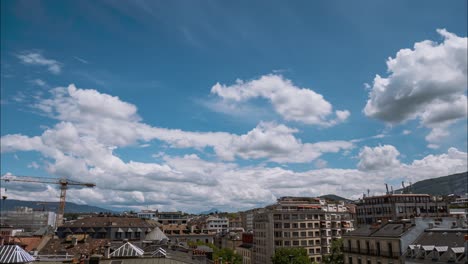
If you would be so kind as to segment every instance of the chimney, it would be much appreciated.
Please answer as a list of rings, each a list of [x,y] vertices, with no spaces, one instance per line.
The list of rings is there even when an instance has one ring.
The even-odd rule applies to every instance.
[[[109,259],[110,257],[110,241],[109,243],[105,245],[104,256],[105,259]]]

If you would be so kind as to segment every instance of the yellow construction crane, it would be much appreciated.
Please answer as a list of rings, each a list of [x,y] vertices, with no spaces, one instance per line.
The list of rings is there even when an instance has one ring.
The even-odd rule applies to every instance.
[[[63,224],[63,220],[65,208],[66,196],[66,191],[68,188],[68,186],[82,186],[91,188],[97,186],[93,183],[85,183],[71,180],[64,178],[39,177],[32,176],[3,175],[0,180],[7,182],[23,182],[36,183],[55,184],[60,185],[60,201],[57,212],[56,219],[56,226],[59,226]]]

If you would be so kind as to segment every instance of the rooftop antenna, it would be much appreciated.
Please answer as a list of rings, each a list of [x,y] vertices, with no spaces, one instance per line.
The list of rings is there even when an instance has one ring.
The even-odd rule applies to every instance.
[[[389,190],[388,185],[389,184],[385,183],[386,189],[386,194],[388,195],[389,194]]]

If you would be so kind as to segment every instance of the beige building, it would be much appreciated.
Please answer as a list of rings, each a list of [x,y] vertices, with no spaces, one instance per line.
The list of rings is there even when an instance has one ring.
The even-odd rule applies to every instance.
[[[454,218],[443,218],[424,218],[419,217],[409,220],[391,222],[381,225],[363,225],[354,231],[343,235],[344,264],[395,264],[406,263],[406,253],[412,244],[414,249],[414,241],[421,237],[425,230],[435,226],[446,226],[454,222]]]
[[[271,263],[271,258],[274,254],[276,248],[285,247],[301,247],[307,250],[310,260],[320,262],[325,254],[329,253],[332,240],[340,238],[342,234],[353,230],[353,224],[345,207],[340,206],[341,210],[328,211],[329,207],[320,198],[300,197],[281,197],[276,204],[267,207],[255,215],[254,220],[254,263]]]
[[[448,216],[448,208],[446,202],[432,199],[429,194],[388,194],[386,195],[369,197],[365,197],[357,205],[357,224],[371,224],[379,222],[384,223],[388,222],[390,219],[394,221],[404,219],[408,219],[416,217],[439,217]]]
[[[236,248],[236,253],[242,256],[242,264],[252,264],[253,262],[252,256],[253,250],[253,245],[251,244],[242,244]]]

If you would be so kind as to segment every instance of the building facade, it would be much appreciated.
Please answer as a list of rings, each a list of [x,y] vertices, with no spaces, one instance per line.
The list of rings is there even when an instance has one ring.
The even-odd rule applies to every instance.
[[[264,211],[257,213],[254,218],[254,263],[271,263],[271,258],[274,254],[276,248],[285,247],[298,247],[305,248],[311,261],[321,262],[324,255],[330,253],[330,247],[333,240],[340,238],[343,234],[353,230],[353,222],[350,216],[346,211],[345,206],[341,212],[336,210],[330,212],[323,207],[324,201],[318,198],[302,197],[281,197],[276,204],[266,207]]]
[[[188,214],[178,211],[176,212],[158,212],[156,213],[157,221],[162,224],[166,225],[167,224],[186,224],[189,220]]]
[[[89,237],[98,239],[121,240],[143,240],[147,234],[153,230],[153,228],[160,226],[156,221],[146,220],[134,217],[113,217],[105,216],[103,217],[92,217],[76,220],[65,224],[57,228],[56,234],[60,238],[65,238],[70,235],[75,234],[87,234]]]
[[[35,211],[31,208],[25,207],[18,207],[11,211],[5,211],[0,214],[2,224],[10,226],[16,228],[24,229],[25,232],[34,232],[42,228],[50,226],[55,227],[56,215],[54,212],[44,211]]]
[[[380,222],[385,223],[390,220],[395,221],[403,219],[408,219],[416,217],[444,217],[449,215],[447,202],[439,201],[426,194],[386,194],[388,195],[379,196],[365,197],[357,205],[357,224],[371,224]]]
[[[410,220],[408,219],[401,221],[389,222],[385,224],[363,225],[356,230],[348,233],[343,236],[344,264],[395,264],[406,263],[411,255],[407,255],[407,250],[412,247],[414,248],[414,242],[419,240],[424,232],[434,227],[437,222],[438,227],[442,223],[446,225],[453,223],[454,218],[424,218],[418,217]]]
[[[224,217],[219,217],[211,216],[206,219],[205,231],[206,229],[208,232],[212,232],[219,233],[226,232],[229,228],[229,222],[228,218]]]

